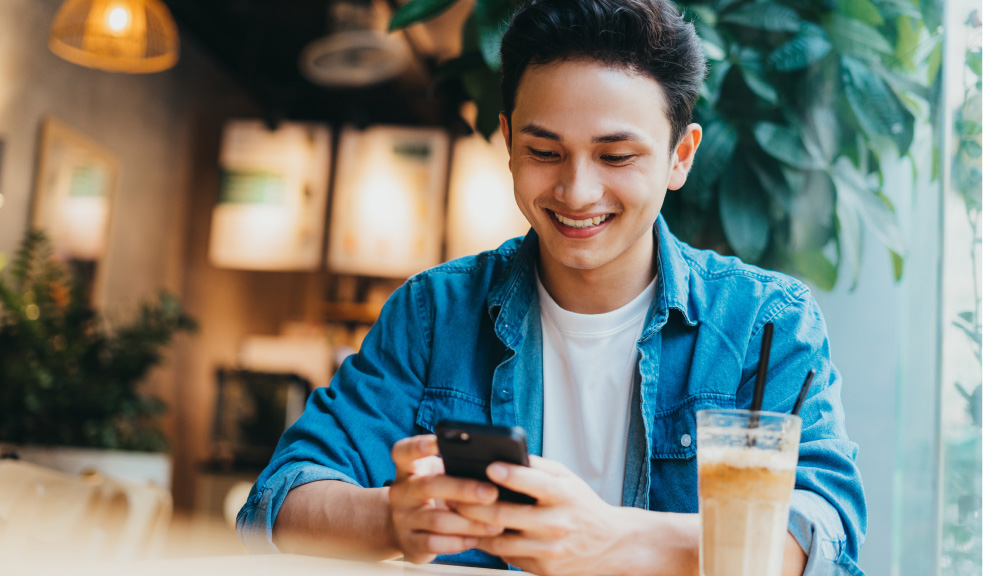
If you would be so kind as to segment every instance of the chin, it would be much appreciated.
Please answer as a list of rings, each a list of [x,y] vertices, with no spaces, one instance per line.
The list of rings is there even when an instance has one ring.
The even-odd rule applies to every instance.
[[[602,267],[606,262],[595,253],[587,254],[572,254],[554,255],[554,260],[562,266],[569,269],[578,270],[593,270]]]

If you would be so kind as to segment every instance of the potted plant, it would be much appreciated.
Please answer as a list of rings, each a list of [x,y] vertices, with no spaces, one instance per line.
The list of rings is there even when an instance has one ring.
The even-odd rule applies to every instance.
[[[178,331],[195,331],[197,323],[183,311],[177,299],[162,290],[154,300],[143,303],[134,321],[113,328],[89,303],[84,287],[53,254],[51,243],[41,230],[29,230],[25,236],[16,255],[6,271],[0,263],[0,442],[20,457],[73,473],[88,467],[104,473],[126,476],[148,476],[165,485],[169,484],[168,443],[158,421],[166,408],[161,400],[142,391],[141,384],[150,369],[161,362],[163,351]],[[118,451],[156,453],[132,459],[137,470],[105,470],[119,459]],[[158,470],[161,459],[166,462],[166,471]],[[100,455],[92,449],[114,452]],[[158,471],[147,472],[148,466]]]

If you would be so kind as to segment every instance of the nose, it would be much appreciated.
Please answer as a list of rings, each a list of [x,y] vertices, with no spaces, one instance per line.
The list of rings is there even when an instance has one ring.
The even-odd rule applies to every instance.
[[[564,162],[557,181],[554,187],[554,196],[572,209],[578,209],[589,206],[599,201],[603,196],[604,188],[596,169],[589,159],[571,158]]]

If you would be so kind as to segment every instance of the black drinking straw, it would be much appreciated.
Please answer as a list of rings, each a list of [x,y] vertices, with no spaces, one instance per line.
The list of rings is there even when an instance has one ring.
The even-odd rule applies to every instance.
[[[763,397],[767,375],[771,347],[774,327],[772,323],[765,323],[762,344],[757,371],[750,416],[748,426],[749,429],[757,428],[759,424],[759,417],[758,413],[761,409],[763,401]],[[748,439],[748,445],[753,447],[755,443],[749,434]]]
[[[808,372],[796,402],[791,413],[793,415],[798,415],[799,412],[806,398],[813,379],[816,373],[816,369],[812,369]]]

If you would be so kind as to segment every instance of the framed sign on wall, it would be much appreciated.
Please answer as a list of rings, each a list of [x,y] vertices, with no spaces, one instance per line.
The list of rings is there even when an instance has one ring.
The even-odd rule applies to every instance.
[[[212,214],[209,257],[213,265],[224,268],[279,271],[311,271],[321,267],[331,154],[331,133],[327,125],[285,122],[272,131],[261,120],[234,120],[225,125],[220,153],[220,186],[218,198]]]
[[[328,268],[333,272],[368,276],[405,278],[441,262],[449,147],[449,136],[444,130],[382,126],[376,126],[361,131],[351,127],[344,127],[340,139],[330,222],[327,260]]]
[[[43,122],[31,224],[35,227],[43,229],[49,236],[57,256],[69,262],[85,283],[90,296],[98,292],[99,270],[108,246],[113,203],[118,174],[117,159],[105,148],[53,118],[46,118]]]

